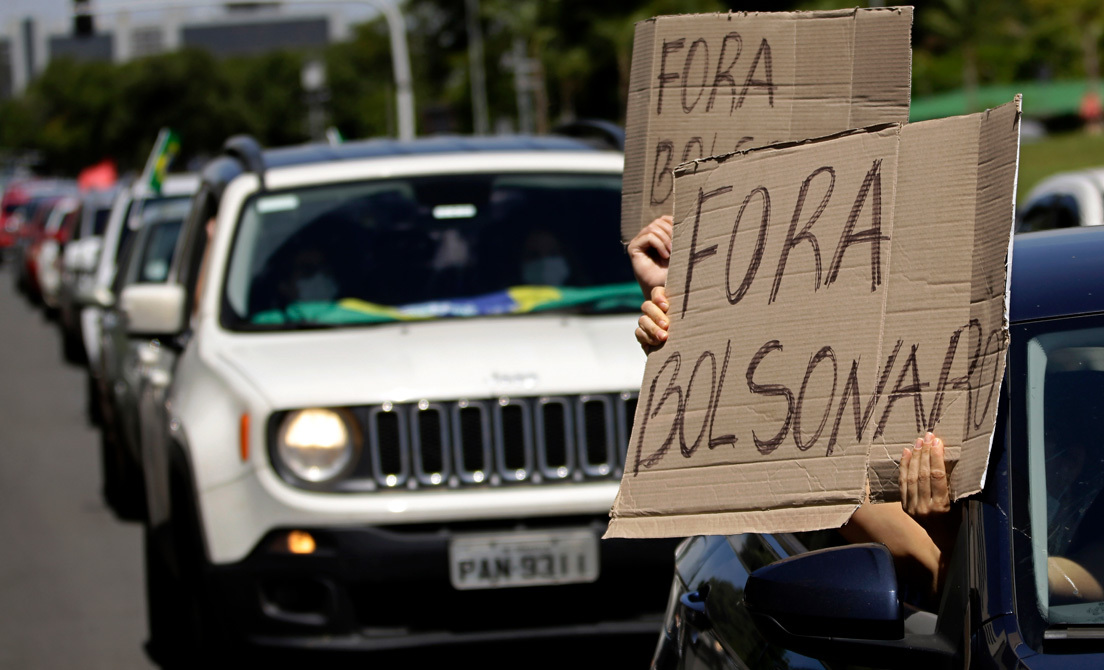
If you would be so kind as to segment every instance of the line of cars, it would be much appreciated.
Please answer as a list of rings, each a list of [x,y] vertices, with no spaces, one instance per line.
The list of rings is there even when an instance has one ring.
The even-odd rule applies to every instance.
[[[160,664],[181,666],[243,647],[362,650],[565,635],[652,634],[661,626],[675,541],[600,541],[624,464],[644,358],[631,335],[642,296],[618,237],[623,156],[616,133],[613,140],[555,136],[378,140],[265,149],[246,136],[234,137],[198,174],[170,177],[158,194],[139,183],[119,190],[102,234],[82,267],[96,266],[76,291],[93,414],[101,424],[105,495],[120,517],[142,521],[151,648]]]
[[[655,667],[1095,667],[1101,662],[1104,567],[1100,543],[1102,453],[1093,437],[1104,415],[1104,359],[1100,326],[1104,233],[1097,226],[1016,236],[1012,281],[1010,357],[986,490],[960,506],[963,524],[940,609],[930,613],[905,606],[889,557],[877,546],[840,547],[834,532],[689,538],[674,552],[671,542],[598,541],[622,468],[643,360],[630,337],[640,296],[617,241],[621,153],[564,137],[375,141],[266,150],[240,136],[198,174],[172,176],[159,194],[137,184],[120,191],[97,246],[94,278],[80,295],[91,394],[102,425],[105,493],[120,516],[142,520],[152,646],[163,665],[189,665],[198,655],[242,646],[365,649],[543,635],[661,630]],[[660,610],[675,555],[674,574],[665,619]]]

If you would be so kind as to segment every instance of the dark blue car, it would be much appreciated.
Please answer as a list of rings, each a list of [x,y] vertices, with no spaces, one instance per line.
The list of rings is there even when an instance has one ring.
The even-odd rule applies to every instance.
[[[665,623],[653,664],[657,668],[1104,668],[1104,429],[1104,274],[1104,226],[1017,235],[1014,243],[1010,314],[1010,348],[985,489],[955,507],[963,517],[938,611],[925,611],[906,602],[887,550],[881,545],[846,545],[836,531],[791,534],[697,537],[686,540],[677,550],[675,577]]]

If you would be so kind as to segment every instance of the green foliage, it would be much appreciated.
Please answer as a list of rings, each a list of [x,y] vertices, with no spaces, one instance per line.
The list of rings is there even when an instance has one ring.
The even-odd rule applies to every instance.
[[[227,136],[247,129],[246,115],[234,101],[239,94],[231,84],[222,65],[206,52],[193,49],[129,62],[118,69],[119,98],[113,123],[106,129],[112,152],[122,167],[141,170],[160,128],[172,127],[180,134],[182,149],[178,162],[185,163],[192,157],[216,150]]]
[[[395,115],[395,87],[386,26],[381,20],[357,26],[353,41],[332,45],[326,52],[325,60],[331,97],[329,107],[331,123],[338,128],[344,137],[353,138],[396,134],[397,122]]]
[[[278,146],[301,143],[309,140],[306,124],[306,100],[301,81],[305,59],[299,53],[275,52],[257,57],[231,59],[222,64],[222,72],[227,85],[233,111],[231,118],[240,119],[242,126],[237,132],[246,132],[260,139],[265,145]]]
[[[355,27],[352,39],[313,54],[287,52],[220,60],[202,51],[186,50],[117,65],[54,60],[21,99],[0,104],[0,149],[37,150],[50,171],[72,172],[106,157],[114,158],[123,170],[140,170],[159,128],[176,127],[183,141],[181,163],[215,152],[230,134],[248,132],[270,147],[301,142],[308,138],[308,109],[299,74],[308,57],[324,61],[329,85],[322,99],[328,119],[347,138],[396,135],[396,95],[387,25],[381,18]],[[514,125],[519,114],[513,51],[520,46],[523,55],[536,63],[532,104],[539,130],[573,118],[599,118],[623,122],[635,23],[655,15],[720,11],[765,11],[852,8],[857,4],[843,0],[763,1],[697,0],[478,0],[490,120]],[[914,97],[1023,79],[1096,77],[1104,22],[1104,5],[1097,0],[914,0],[913,61]],[[470,132],[473,126],[466,0],[408,0],[402,5],[407,19],[418,133]]]
[[[2,113],[14,122],[0,133],[0,146],[39,150],[45,171],[73,174],[88,165],[112,157],[123,171],[142,169],[160,127],[176,128],[183,141],[179,164],[216,152],[228,136],[238,133],[251,133],[270,146],[294,143],[306,140],[305,104],[300,83],[301,55],[284,53],[220,61],[204,51],[192,49],[136,60],[117,66],[102,62],[80,63],[63,59],[52,61],[43,74],[33,82],[22,99],[3,106]]]
[[[1022,143],[1020,153],[1020,165],[1017,183],[1017,202],[1024,203],[1027,194],[1042,179],[1057,172],[1104,166],[1104,134],[1090,134],[1082,132],[1075,132],[1050,136],[1034,141]]]
[[[54,171],[74,174],[81,168],[110,155],[103,129],[110,124],[117,105],[119,94],[115,77],[115,68],[105,63],[80,64],[68,59],[57,59],[35,82],[28,94],[29,111],[39,126],[34,136],[34,145],[41,153],[46,165]]]

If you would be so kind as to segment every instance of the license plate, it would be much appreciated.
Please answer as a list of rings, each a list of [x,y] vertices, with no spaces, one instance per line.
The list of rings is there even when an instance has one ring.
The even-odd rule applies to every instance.
[[[458,535],[451,540],[449,550],[451,583],[454,587],[462,590],[589,582],[597,580],[599,573],[599,555],[597,535],[586,530],[559,530],[555,531],[472,535]]]

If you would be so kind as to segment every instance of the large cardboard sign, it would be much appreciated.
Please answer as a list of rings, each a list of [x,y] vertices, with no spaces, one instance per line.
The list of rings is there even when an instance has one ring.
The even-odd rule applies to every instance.
[[[668,279],[671,324],[667,343],[648,357],[620,492],[612,510],[608,537],[647,537],[807,530],[841,526],[868,494],[874,500],[897,500],[897,466],[902,450],[926,430],[933,430],[946,442],[951,492],[955,498],[981,490],[990,447],[1007,339],[1006,294],[1018,154],[1019,98],[987,113],[907,125],[894,124],[796,144],[774,146],[683,165],[676,172],[675,237]]]
[[[636,24],[627,108],[625,162],[622,213],[622,237],[626,242],[657,216],[673,213],[673,169],[682,162],[785,141],[796,141],[883,123],[907,123],[911,88],[911,7],[813,12],[740,13],[663,16]]]

